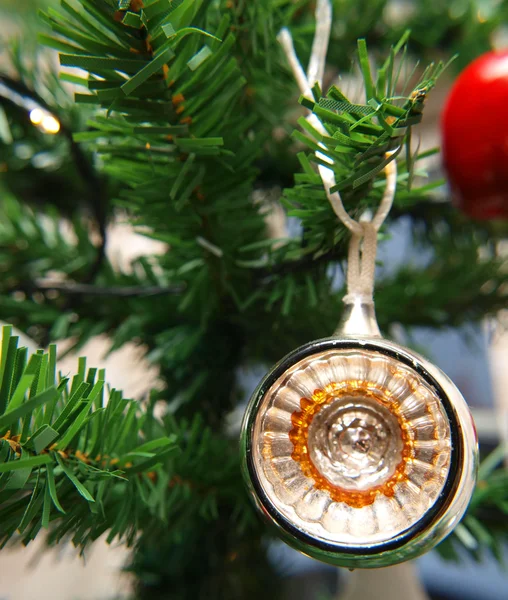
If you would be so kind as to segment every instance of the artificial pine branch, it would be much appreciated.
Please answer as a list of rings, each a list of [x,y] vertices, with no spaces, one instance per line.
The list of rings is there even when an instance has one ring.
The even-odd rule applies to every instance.
[[[40,107],[56,118],[59,124],[59,135],[65,138],[77,173],[81,179],[86,190],[86,202],[91,208],[95,218],[100,239],[97,250],[97,255],[83,283],[92,282],[100,268],[105,256],[106,240],[106,217],[107,213],[106,202],[107,197],[104,182],[95,169],[90,159],[73,137],[73,133],[64,120],[52,106],[35,90],[30,89],[24,81],[18,81],[8,76],[0,74],[0,99],[5,102],[13,104],[16,108],[26,110],[27,119],[29,110],[33,110],[33,106]],[[19,99],[21,105],[17,104]]]
[[[238,461],[235,442],[215,437],[198,417],[187,423],[167,417],[160,419],[153,416],[154,402],[146,405],[125,398],[114,389],[105,394],[105,372],[87,368],[85,360],[80,358],[78,373],[71,377],[56,377],[56,348],[52,345],[47,353],[39,352],[28,358],[26,348],[17,348],[18,338],[11,336],[11,326],[3,329],[0,392],[0,542],[2,546],[15,535],[25,544],[34,539],[41,529],[48,529],[50,544],[69,537],[75,545],[83,547],[108,530],[108,542],[118,538],[132,546],[139,532],[147,532],[169,524],[176,518],[184,528],[181,511],[184,505],[187,520],[215,518],[225,505],[235,511],[237,528],[244,528],[252,520],[238,480]]]

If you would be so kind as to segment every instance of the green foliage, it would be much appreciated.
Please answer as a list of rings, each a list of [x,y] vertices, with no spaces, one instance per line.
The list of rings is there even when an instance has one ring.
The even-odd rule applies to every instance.
[[[432,247],[432,254],[427,261],[419,265],[407,263],[394,273],[380,278],[376,288],[376,307],[380,320],[380,326],[388,328],[390,324],[398,320],[397,314],[409,315],[403,324],[409,328],[413,326],[438,328],[455,327],[480,320],[483,314],[506,307],[505,287],[506,283],[505,261],[496,254],[491,225],[474,223],[450,207],[446,211],[438,205],[430,203],[413,212],[405,213],[412,217],[412,235],[418,250],[424,251],[428,246]],[[478,247],[483,247],[483,258],[478,258]]]
[[[508,532],[507,518],[508,514],[508,470],[502,468],[501,462],[507,457],[507,449],[505,445],[500,445],[485,458],[481,464],[479,469],[477,486],[466,515],[461,523],[456,529],[453,535],[446,539],[437,549],[445,559],[460,560],[460,551],[465,551],[478,561],[482,560],[488,551],[500,562],[504,564],[503,548]]]
[[[332,86],[325,97],[317,87],[313,91],[314,99],[302,98],[301,102],[325,125],[326,135],[320,133],[302,116],[297,123],[305,130],[305,135],[297,131],[293,135],[313,151],[311,155],[298,155],[304,172],[295,177],[296,186],[286,191],[290,214],[299,218],[306,233],[305,239],[308,252],[327,251],[344,235],[344,227],[334,216],[333,210],[326,200],[321,179],[311,164],[333,165],[336,183],[331,191],[339,191],[345,207],[358,216],[368,207],[376,207],[380,202],[384,189],[380,176],[388,163],[396,158],[405,147],[405,160],[400,163],[397,182],[398,197],[396,201],[408,204],[422,195],[422,189],[412,187],[415,164],[422,156],[411,154],[411,128],[421,121],[425,98],[444,68],[444,64],[430,65],[422,74],[407,97],[394,95],[405,62],[395,62],[400,51],[405,54],[406,33],[397,44],[374,76],[371,72],[365,41],[359,40],[358,49],[359,61],[364,81],[366,104],[353,104],[336,86]]]
[[[49,541],[53,543],[69,536],[75,545],[84,546],[108,530],[108,542],[118,538],[132,545],[138,533],[158,532],[161,526],[168,528],[168,536],[176,520],[174,536],[179,537],[180,526],[186,527],[215,518],[225,506],[231,505],[235,511],[229,516],[239,531],[253,525],[239,482],[239,468],[235,442],[213,435],[198,416],[190,422],[176,420],[169,416],[160,419],[154,416],[154,401],[144,405],[123,398],[122,393],[113,389],[106,391],[104,371],[86,367],[86,359],[80,359],[78,372],[72,376],[56,376],[56,348],[52,345],[47,353],[40,351],[27,357],[27,348],[18,348],[18,337],[11,337],[11,326],[3,328],[0,389],[0,490],[2,505],[0,540],[3,545],[17,532],[25,545],[43,528],[50,528]]]
[[[275,38],[280,27],[290,25],[301,59],[308,57],[314,29],[314,2],[303,1],[157,0],[152,1],[62,0],[56,9],[44,7],[39,41],[58,50],[63,72],[44,81],[24,61],[19,49],[12,54],[24,98],[43,103],[63,124],[59,135],[47,136],[31,125],[24,108],[0,94],[5,136],[1,135],[0,224],[0,315],[42,343],[72,336],[78,348],[96,334],[109,334],[113,350],[133,341],[147,347],[147,359],[159,367],[162,388],[141,404],[124,398],[117,390],[104,391],[104,374],[81,365],[73,379],[55,377],[55,347],[30,357],[5,335],[0,390],[1,541],[16,537],[27,543],[43,528],[48,528],[50,544],[66,538],[83,547],[107,531],[109,540],[122,539],[136,546],[131,567],[138,577],[141,597],[201,598],[247,598],[276,593],[264,546],[265,528],[254,518],[240,479],[236,441],[223,433],[225,415],[245,396],[239,371],[247,364],[271,363],[302,342],[329,335],[341,316],[341,278],[347,235],[327,202],[316,169],[316,142],[333,163],[337,184],[347,209],[355,216],[377,205],[385,186],[383,171],[388,150],[398,166],[398,189],[391,221],[410,218],[416,242],[431,255],[426,265],[406,265],[393,274],[380,269],[376,298],[378,319],[385,332],[395,320],[403,326],[447,327],[482,318],[505,305],[506,270],[492,250],[493,228],[469,221],[432,195],[442,182],[427,181],[420,161],[432,153],[415,153],[410,129],[421,121],[425,98],[443,68],[440,62],[426,70],[414,67],[412,50],[433,53],[439,43],[445,62],[458,44],[478,49],[489,42],[485,34],[472,44],[481,24],[476,21],[466,30],[465,17],[454,18],[446,5],[424,9],[391,27],[385,0],[334,3],[335,17],[329,61],[333,67],[349,65],[358,37],[366,37],[373,52],[360,40],[358,62],[365,86],[365,102],[353,104],[336,85],[300,101],[326,124],[326,137],[311,129],[296,101],[296,88]],[[489,523],[485,511],[494,506],[506,514],[506,472],[487,472],[452,546],[471,536],[482,546],[497,551],[492,539],[504,535],[500,521]],[[126,273],[110,264],[97,237],[104,236],[106,221],[119,218],[165,246],[162,252],[134,260]],[[268,195],[278,200],[282,186],[292,234],[276,240],[267,232]],[[153,415],[156,402],[164,400],[169,413],[160,420]],[[408,47],[404,29],[415,24],[418,39]],[[71,104],[64,89],[69,82],[80,88]],[[443,24],[434,38],[427,16]],[[501,2],[492,18],[497,22],[506,4]],[[460,36],[446,38],[460,23]],[[485,260],[478,261],[478,247],[484,248]],[[288,136],[298,122],[301,132]],[[79,76],[66,67],[80,67]]]
[[[406,22],[402,25],[410,28],[412,32],[412,38],[416,51],[438,48],[459,56],[453,69],[460,70],[479,55],[491,49],[496,33],[500,33],[508,15],[508,2],[504,1],[487,3],[476,0],[461,0],[450,3],[428,3],[423,0],[416,0]]]
[[[273,576],[259,541],[259,524],[253,514],[241,481],[236,441],[212,433],[197,415],[190,421],[154,416],[155,401],[144,404],[125,399],[117,389],[106,390],[104,371],[86,367],[86,360],[80,358],[78,372],[72,376],[56,376],[56,347],[51,345],[48,352],[39,351],[28,358],[26,348],[18,348],[18,337],[12,337],[10,325],[3,328],[0,370],[0,502],[2,506],[0,525],[0,545],[4,546],[12,537],[27,545],[44,528],[50,545],[67,539],[82,549],[106,532],[108,544],[118,539],[143,551],[132,565],[153,597],[170,579],[177,598],[193,598],[191,593],[216,594],[219,589],[221,598],[234,598],[244,590],[256,589]],[[204,575],[189,583],[189,567],[194,568],[198,560]],[[157,563],[164,556],[164,565]],[[161,554],[162,541],[165,553]]]
[[[46,20],[58,32],[73,41],[74,54],[61,55],[62,63],[89,69],[90,75],[87,84],[91,94],[75,96],[77,101],[97,103],[109,111],[107,116],[98,115],[88,124],[92,131],[76,135],[77,140],[95,140],[93,146],[103,157],[106,173],[124,184],[116,204],[128,210],[137,225],[150,228],[150,235],[171,245],[172,250],[161,261],[167,280],[188,280],[188,287],[179,302],[180,312],[195,313],[198,302],[205,319],[227,291],[226,274],[235,269],[235,256],[239,247],[259,238],[264,230],[263,219],[249,200],[254,175],[253,162],[258,155],[261,139],[256,134],[256,115],[249,114],[245,96],[245,81],[237,61],[230,53],[235,39],[228,31],[229,19],[225,16],[210,37],[190,24],[204,20],[209,3],[170,4],[159,3],[143,12],[137,27],[123,25],[117,19],[125,19],[129,12],[116,15],[113,4],[103,3],[79,18],[64,2],[65,16],[47,16]],[[113,41],[109,58],[104,58],[103,46],[96,47],[83,39],[82,18],[90,25],[88,35],[108,22]],[[217,293],[209,296],[211,270]],[[206,291],[208,302],[201,302]],[[240,231],[238,221],[246,224]]]

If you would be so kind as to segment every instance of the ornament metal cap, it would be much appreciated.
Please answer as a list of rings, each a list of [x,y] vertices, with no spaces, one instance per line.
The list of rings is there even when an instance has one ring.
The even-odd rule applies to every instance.
[[[375,311],[374,303],[371,298],[367,299],[361,295],[355,295],[344,298],[344,308],[341,320],[335,334],[338,337],[343,337],[352,336],[357,337],[364,336],[374,338],[380,338],[381,334],[377,322]]]
[[[364,568],[388,566],[413,558],[429,550],[451,532],[465,512],[473,491],[477,467],[477,440],[472,418],[465,401],[457,388],[441,370],[419,355],[395,343],[381,338],[375,317],[373,304],[356,297],[346,304],[342,322],[335,336],[306,344],[283,358],[263,379],[251,398],[244,420],[241,439],[244,477],[255,503],[287,543],[307,555],[338,566]]]

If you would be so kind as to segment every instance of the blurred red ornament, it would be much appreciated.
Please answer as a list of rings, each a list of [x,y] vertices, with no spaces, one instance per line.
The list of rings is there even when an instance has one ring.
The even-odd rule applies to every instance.
[[[442,134],[444,163],[452,188],[455,204],[471,217],[478,219],[508,218],[508,50],[486,53],[471,63],[459,76],[453,85],[442,114]]]

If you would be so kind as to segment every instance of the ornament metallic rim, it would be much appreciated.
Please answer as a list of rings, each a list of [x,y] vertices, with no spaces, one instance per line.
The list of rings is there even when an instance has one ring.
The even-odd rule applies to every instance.
[[[353,568],[376,568],[396,564],[420,555],[429,550],[448,535],[459,522],[466,510],[474,488],[478,463],[478,448],[475,428],[469,409],[462,395],[450,379],[439,369],[424,358],[390,341],[378,337],[342,338],[331,337],[311,342],[295,350],[282,359],[264,378],[255,391],[249,403],[242,426],[241,445],[243,459],[242,472],[252,497],[266,519],[276,527],[280,536],[291,546],[312,557],[335,565]],[[319,352],[338,348],[371,350],[395,359],[417,371],[436,392],[449,419],[452,439],[452,449],[449,475],[440,497],[426,515],[407,530],[386,542],[362,546],[358,545],[350,546],[336,544],[317,539],[301,531],[282,515],[266,494],[259,480],[253,460],[252,443],[252,434],[258,407],[271,385],[289,368],[302,359]]]

